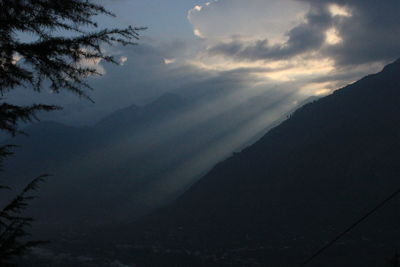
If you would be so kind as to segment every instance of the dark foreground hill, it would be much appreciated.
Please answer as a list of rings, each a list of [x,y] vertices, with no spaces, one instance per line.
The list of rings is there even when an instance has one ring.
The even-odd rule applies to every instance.
[[[331,95],[304,106],[298,110],[287,120],[269,132],[253,145],[219,164],[171,205],[143,221],[132,225],[120,231],[126,236],[125,243],[135,240],[138,246],[152,248],[145,253],[141,250],[129,250],[129,260],[143,266],[297,266],[304,259],[400,186],[400,59],[384,68],[382,72],[368,76],[355,83],[336,91]],[[344,238],[309,266],[385,266],[388,260],[400,246],[400,202],[398,198]]]

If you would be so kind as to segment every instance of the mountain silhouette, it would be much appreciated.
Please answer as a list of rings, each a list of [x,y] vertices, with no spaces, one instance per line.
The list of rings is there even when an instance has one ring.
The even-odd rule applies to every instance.
[[[217,165],[173,203],[143,220],[129,226],[123,231],[132,233],[126,240],[135,240],[139,246],[158,247],[160,252],[144,258],[142,263],[154,262],[155,266],[163,261],[170,263],[163,266],[179,266],[191,255],[193,262],[185,264],[196,266],[295,266],[382,200],[400,186],[400,59],[387,66],[379,73],[367,76],[360,80],[336,91],[330,95],[305,105],[296,111],[285,121],[271,130],[254,144]],[[397,199],[339,242],[309,266],[384,266],[386,260],[399,246],[400,201]]]

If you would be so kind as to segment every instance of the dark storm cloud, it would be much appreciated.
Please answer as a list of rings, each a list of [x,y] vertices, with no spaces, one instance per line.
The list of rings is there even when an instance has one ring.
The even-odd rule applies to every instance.
[[[219,44],[210,48],[209,52],[217,54],[221,54],[236,57],[240,59],[250,60],[267,59],[283,59],[318,48],[324,43],[325,37],[325,30],[329,27],[331,23],[329,14],[327,14],[327,9],[321,9],[310,11],[307,15],[306,22],[296,26],[287,33],[288,41],[283,45],[270,45],[267,39],[257,41],[251,44],[241,42],[239,39],[228,43]]]
[[[276,45],[270,45],[267,39],[257,41],[250,43],[239,40],[218,44],[209,49],[210,54],[218,54],[243,60],[268,60],[285,59],[309,52],[318,52],[321,57],[332,57],[338,65],[361,64],[371,62],[392,60],[400,56],[400,1],[396,0],[379,1],[357,0],[330,1],[314,0],[298,0],[310,4],[310,10],[305,17],[305,21],[292,28],[286,35],[288,39],[284,44]],[[343,42],[331,46],[325,42],[327,30],[335,28]],[[333,3],[347,9],[352,16],[340,16],[330,13],[330,7]]]
[[[337,23],[337,27],[344,41],[342,45],[336,47],[334,46],[329,48],[324,51],[327,55],[335,59],[338,65],[346,65],[359,64],[377,61],[390,61],[400,56],[400,1],[394,0],[380,1],[362,0],[354,0],[352,1],[340,1],[340,3],[348,6],[352,13],[352,17],[342,22]]]

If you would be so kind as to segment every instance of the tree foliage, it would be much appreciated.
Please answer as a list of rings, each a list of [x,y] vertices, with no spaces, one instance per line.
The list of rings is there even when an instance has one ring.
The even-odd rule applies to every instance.
[[[52,91],[57,93],[64,89],[71,91],[79,96],[89,98],[83,89],[91,89],[84,78],[93,75],[100,75],[96,68],[81,64],[86,61],[100,60],[116,63],[113,57],[104,52],[102,45],[106,44],[111,45],[115,44],[130,45],[135,43],[139,36],[139,31],[143,28],[136,28],[128,27],[124,29],[99,29],[94,17],[100,15],[115,16],[102,7],[86,0],[0,0],[0,93],[3,94],[19,86],[28,87],[40,92],[45,82],[47,82]],[[5,110],[7,118],[11,114],[18,119],[28,120],[32,118],[26,115],[33,114],[40,110],[52,110],[55,106],[41,105],[27,107],[5,106],[0,109],[1,117]],[[13,122],[9,125],[14,132],[16,124]],[[4,130],[10,131],[9,127]]]
[[[7,103],[4,96],[7,92],[24,86],[40,93],[45,87],[58,94],[61,90],[67,90],[81,97],[91,100],[86,91],[91,88],[85,78],[92,75],[102,75],[95,68],[84,62],[99,61],[117,63],[115,59],[104,50],[104,45],[133,45],[139,37],[139,32],[144,28],[135,28],[130,26],[126,28],[100,29],[95,19],[98,16],[115,16],[103,7],[89,0],[0,0],[0,92],[2,96],[0,100],[0,131],[14,135],[21,133],[18,127],[21,122],[30,122],[36,120],[38,111],[50,111],[61,108],[53,105],[43,104],[35,104],[27,106]],[[30,184],[10,203],[6,205],[0,213],[0,262],[13,256],[19,255],[36,243],[32,242],[22,242],[20,238],[27,234],[25,228],[33,219],[19,216],[32,197],[27,195],[45,178],[41,175]],[[0,167],[4,160],[13,153],[10,145],[0,147]]]
[[[15,256],[21,256],[31,247],[46,243],[46,241],[35,241],[28,240],[24,239],[31,234],[27,233],[26,227],[31,225],[33,221],[32,217],[23,216],[22,213],[27,206],[29,201],[36,197],[30,194],[31,192],[37,190],[40,182],[44,181],[46,175],[41,175],[28,184],[23,190],[0,211],[0,265],[3,266],[12,265],[12,261]],[[0,189],[10,189],[5,186]]]

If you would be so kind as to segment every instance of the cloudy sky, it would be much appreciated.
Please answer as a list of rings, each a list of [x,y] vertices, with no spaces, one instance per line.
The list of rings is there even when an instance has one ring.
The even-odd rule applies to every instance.
[[[310,96],[322,96],[369,73],[379,71],[382,66],[400,56],[400,0],[377,1],[373,0],[198,0],[105,0],[100,2],[116,14],[117,18],[98,18],[100,25],[106,27],[131,25],[149,27],[143,34],[138,46],[106,48],[108,52],[114,54],[120,62],[120,66],[106,65],[102,62],[96,62],[104,76],[89,79],[96,91],[90,93],[96,104],[92,104],[68,94],[58,97],[47,93],[46,100],[62,105],[66,108],[55,116],[63,122],[85,124],[98,119],[114,110],[133,104],[144,104],[167,92],[183,92],[187,89],[207,90],[207,86],[215,86],[216,79],[222,91],[233,86],[240,86],[253,96],[255,87],[258,92],[265,94],[272,88],[281,88],[296,94],[299,101]],[[30,100],[44,97],[33,95]],[[15,99],[24,99],[17,94]]]

